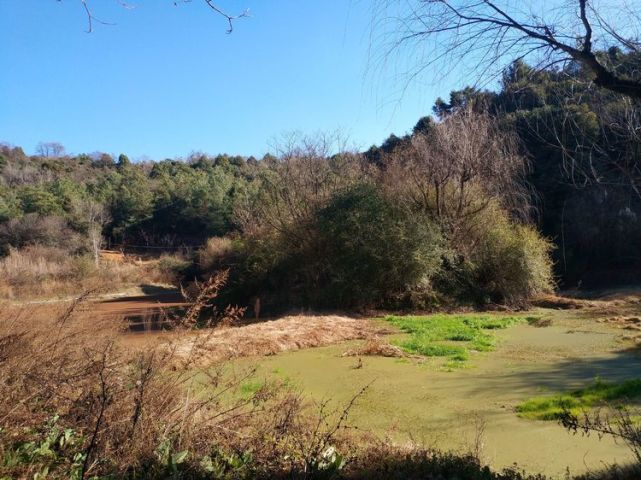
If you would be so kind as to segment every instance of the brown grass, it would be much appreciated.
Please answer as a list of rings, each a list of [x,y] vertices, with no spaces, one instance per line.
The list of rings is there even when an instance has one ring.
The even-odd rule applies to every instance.
[[[170,341],[140,350],[125,349],[119,341],[120,324],[95,318],[81,300],[64,305],[58,305],[54,316],[50,311],[11,308],[0,313],[0,478],[91,478],[107,474],[111,478],[196,478],[252,478],[294,477],[293,472],[313,472],[322,466],[331,447],[348,448],[349,440],[342,432],[348,413],[359,394],[343,409],[333,410],[322,404],[311,414],[301,397],[275,385],[264,385],[248,397],[240,388],[255,373],[251,369],[238,373],[224,368],[203,370],[196,381],[192,361],[175,362],[177,345]],[[189,472],[204,468],[214,468],[190,477]]]
[[[8,255],[0,260],[0,298],[21,300],[39,298],[37,299],[75,295],[87,290],[94,290],[103,292],[116,291],[124,287],[142,283],[150,283],[166,281],[166,276],[157,267],[158,261],[138,264],[134,261],[105,260],[96,266],[90,255],[72,255],[65,250],[51,247],[31,246],[20,250],[12,249]]]
[[[187,355],[196,344],[203,353],[201,361],[205,363],[215,363],[232,358],[271,355],[282,352],[329,345],[348,340],[368,339],[380,331],[367,320],[332,315],[328,316],[290,316],[271,321],[239,327],[222,328],[199,334],[189,339],[179,341],[177,355]]]
[[[547,295],[541,295],[532,301],[532,305],[537,307],[564,310],[590,308],[606,306],[607,302],[597,301],[593,301],[581,299],[560,296],[549,294]]]
[[[641,332],[641,318],[637,316],[618,316],[599,320],[603,323],[607,323],[622,329],[631,330]]]
[[[599,322],[604,323],[629,331],[629,333],[623,336],[623,339],[628,340],[632,340],[637,345],[641,346],[641,317],[637,316],[615,316],[598,320]]]
[[[401,358],[408,355],[400,348],[383,341],[378,337],[369,339],[362,347],[348,350],[342,356],[377,356]]]

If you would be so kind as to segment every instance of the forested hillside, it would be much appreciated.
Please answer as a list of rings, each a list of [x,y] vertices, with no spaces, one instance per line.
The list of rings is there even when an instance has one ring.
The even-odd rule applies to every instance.
[[[132,163],[122,154],[116,162],[107,155],[81,156],[25,156],[19,148],[3,148],[3,220],[0,237],[7,259],[3,264],[7,271],[20,262],[10,260],[28,250],[36,265],[45,256],[93,256],[98,269],[100,247],[185,252],[185,258],[172,262],[178,276],[207,278],[214,271],[230,269],[230,280],[222,300],[245,305],[260,297],[266,310],[296,306],[320,308],[432,308],[451,303],[482,304],[494,303],[525,304],[533,295],[549,290],[553,284],[548,255],[551,246],[525,221],[529,195],[524,186],[526,160],[518,151],[517,138],[502,130],[489,115],[463,110],[415,136],[405,149],[392,151],[376,164],[363,154],[336,150],[333,138],[303,138],[274,155],[258,160],[235,157],[194,155],[186,161]],[[55,249],[44,254],[34,247]]]
[[[529,217],[554,244],[555,273],[562,287],[589,287],[638,282],[641,275],[641,163],[641,119],[639,105],[632,100],[595,87],[589,80],[590,76],[580,65],[573,63],[562,69],[537,70],[518,60],[504,73],[499,91],[481,90],[471,87],[452,92],[448,101],[438,99],[432,111],[438,120],[466,107],[487,113],[498,120],[502,128],[517,133],[522,153],[528,158],[529,170],[527,180],[531,196]],[[621,65],[622,74],[638,71],[641,57],[612,49],[599,55],[604,64]],[[408,141],[408,137],[400,138],[392,136],[380,147],[373,147],[366,155],[373,161],[378,161],[381,155]],[[431,127],[432,118],[426,117],[416,124],[415,132]]]
[[[200,249],[192,268],[182,268],[189,276],[231,267],[230,299],[242,302],[255,295],[268,299],[266,304],[357,307],[374,305],[428,307],[448,302],[520,302],[553,284],[545,257],[552,251],[556,281],[564,287],[633,282],[641,270],[641,205],[639,161],[641,142],[639,113],[631,101],[582,81],[586,75],[578,64],[539,72],[518,61],[505,72],[498,92],[468,88],[452,92],[449,101],[437,100],[432,117],[420,119],[410,136],[392,137],[363,153],[338,151],[328,138],[305,139],[261,160],[236,156],[193,154],[186,159],[132,162],[122,153],[116,160],[107,154],[67,155],[58,144],[42,144],[38,155],[26,156],[20,147],[2,146],[0,161],[0,245],[4,255],[34,245],[57,248],[76,255],[96,255],[100,248],[164,250]],[[529,224],[535,225],[555,246],[551,249]],[[630,56],[626,62],[633,69],[639,59]],[[603,56],[623,56],[614,49]]]
[[[1,241],[5,251],[8,246],[21,247],[35,240],[34,236],[42,235],[41,240],[52,243],[81,241],[77,236],[87,233],[91,223],[99,223],[108,244],[174,247],[201,244],[208,236],[223,235],[231,231],[230,215],[234,203],[245,195],[252,176],[249,167],[253,160],[239,157],[194,155],[185,161],[167,160],[156,162],[131,163],[125,154],[114,160],[109,154],[68,156],[26,156],[21,149],[4,146],[1,151],[2,181],[0,200],[0,217],[3,224]],[[56,236],[53,231],[37,233],[46,230],[56,229],[60,235]]]

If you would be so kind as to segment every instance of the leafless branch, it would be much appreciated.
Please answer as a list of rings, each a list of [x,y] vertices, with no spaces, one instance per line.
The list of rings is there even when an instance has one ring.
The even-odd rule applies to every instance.
[[[205,0],[206,4],[213,10],[217,13],[227,19],[228,24],[228,28],[227,33],[229,34],[233,32],[233,21],[240,18],[245,18],[250,16],[249,9],[247,9],[241,13],[237,15],[230,15],[225,12],[218,7],[212,0]]]
[[[571,0],[558,7],[546,9],[545,2],[514,2],[506,0],[380,0],[387,6],[397,5],[402,13],[390,16],[375,24],[373,28],[389,29],[383,35],[390,42],[385,49],[385,57],[407,45],[422,49],[427,47],[429,52],[424,61],[417,62],[413,67],[415,72],[446,62],[450,65],[458,65],[457,60],[470,59],[476,64],[475,70],[484,77],[494,68],[497,74],[514,58],[532,57],[535,52],[548,64],[563,59],[581,63],[593,76],[592,81],[598,86],[637,100],[641,99],[641,76],[621,73],[616,67],[602,62],[599,52],[616,45],[628,51],[639,52],[640,44],[641,17],[633,11],[624,11],[625,2],[609,2],[605,0]]]
[[[245,18],[250,16],[249,8],[237,15],[231,15],[227,13],[222,9],[212,0],[204,0],[207,6],[219,15],[225,18],[228,24],[227,34],[232,33],[234,25],[234,21],[241,18]],[[95,22],[105,25],[114,25],[114,24],[101,20],[95,16],[90,5],[90,0],[79,0],[81,3],[86,15],[88,24],[87,34],[93,32],[93,26]],[[134,9],[133,5],[122,0],[114,0],[122,7],[128,9]],[[173,2],[175,6],[184,3],[191,3],[192,0],[174,0]],[[58,2],[62,2],[62,0],[57,0]]]

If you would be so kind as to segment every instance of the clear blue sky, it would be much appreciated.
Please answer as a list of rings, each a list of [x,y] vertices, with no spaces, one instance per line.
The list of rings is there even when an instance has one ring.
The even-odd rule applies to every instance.
[[[115,26],[95,25],[92,34],[86,34],[86,19],[79,0],[0,0],[0,63],[4,71],[0,77],[0,140],[17,145],[32,153],[39,141],[59,141],[72,153],[103,151],[116,154],[123,152],[135,158],[145,155],[155,159],[187,155],[193,151],[261,156],[268,151],[275,137],[294,130],[306,133],[344,129],[355,146],[364,148],[384,140],[390,133],[405,134],[421,116],[428,114],[435,99],[465,85],[441,82],[427,73],[422,82],[413,83],[403,94],[405,79],[397,74],[398,63],[392,61],[386,70],[375,66],[379,53],[370,51],[371,2],[363,0],[222,0],[218,3],[233,13],[249,6],[253,18],[238,21],[232,34],[227,36],[225,20],[211,13],[201,0],[175,7],[172,0],[126,0],[136,5],[133,10],[123,9],[118,0],[92,0],[95,15]]]

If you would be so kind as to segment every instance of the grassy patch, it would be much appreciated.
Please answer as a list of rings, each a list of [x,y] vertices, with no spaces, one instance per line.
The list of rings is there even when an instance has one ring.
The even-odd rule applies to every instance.
[[[262,388],[266,385],[264,381],[250,380],[244,382],[240,386],[240,392],[243,398],[249,399],[258,392]]]
[[[522,317],[479,315],[446,315],[441,314],[426,316],[387,316],[386,320],[411,336],[407,339],[393,342],[408,352],[425,356],[440,357],[447,357],[450,361],[463,362],[469,358],[470,351],[492,351],[495,347],[495,338],[491,331],[505,328],[523,321]]]
[[[625,401],[641,397],[641,379],[630,380],[620,383],[607,383],[597,379],[593,384],[586,388],[561,395],[531,398],[517,406],[516,410],[519,416],[530,419],[543,420],[557,420],[564,411],[568,411],[574,414],[578,414],[584,410],[612,403],[620,405],[625,403]]]

